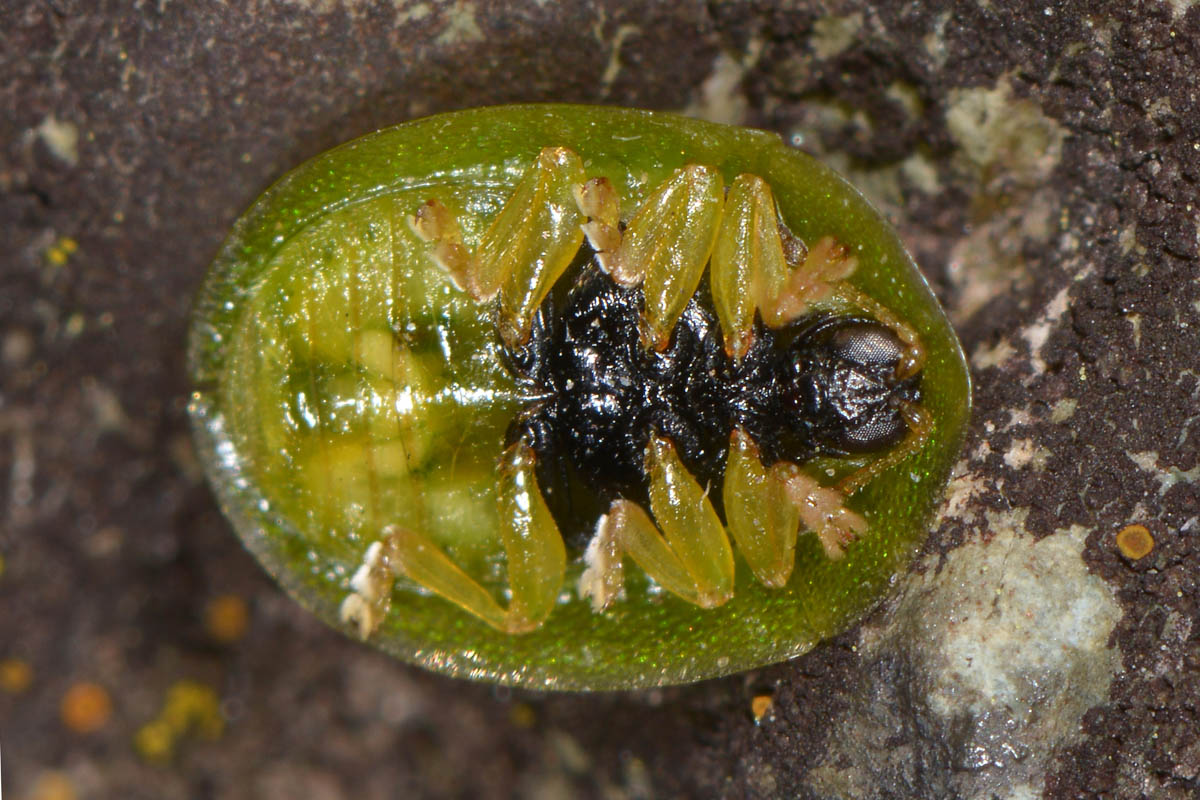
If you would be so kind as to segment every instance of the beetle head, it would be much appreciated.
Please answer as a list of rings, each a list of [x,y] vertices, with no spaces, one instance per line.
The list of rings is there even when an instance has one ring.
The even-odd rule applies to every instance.
[[[800,332],[790,348],[786,368],[792,389],[786,396],[792,412],[809,427],[810,436],[821,451],[833,455],[870,453],[894,446],[907,435],[909,428],[902,413],[902,406],[919,401],[919,374],[901,379],[896,376],[905,348],[892,329],[874,320],[854,317],[830,317],[819,320]]]

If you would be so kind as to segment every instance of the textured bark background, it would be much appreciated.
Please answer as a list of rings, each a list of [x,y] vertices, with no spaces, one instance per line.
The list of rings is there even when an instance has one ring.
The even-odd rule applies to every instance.
[[[836,2],[562,2],[282,0],[227,4],[0,0],[0,694],[2,785],[15,798],[731,797],[1195,797],[1200,795],[1200,444],[1200,7],[1173,2]],[[794,662],[696,686],[597,696],[537,695],[445,679],[396,663],[320,625],[280,593],[239,545],[200,479],[187,432],[183,345],[190,299],[229,225],[268,183],[312,154],[378,127],[450,108],[541,99],[664,108],[773,129],[843,170],[892,217],[958,326],[974,372],[976,411],[963,460],[925,554],[888,603],[861,625]],[[1157,545],[1138,560],[1121,555],[1114,534],[1132,522],[1147,526]],[[192,721],[175,736],[163,709]],[[751,701],[765,695],[772,706],[756,723]]]

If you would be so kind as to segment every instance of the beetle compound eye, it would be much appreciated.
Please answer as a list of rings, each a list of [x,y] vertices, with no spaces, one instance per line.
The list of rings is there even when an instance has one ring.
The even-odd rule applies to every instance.
[[[392,127],[315,157],[277,182],[239,219],[202,286],[190,332],[191,416],[199,455],[222,508],[244,543],[294,597],[325,620],[403,659],[451,675],[539,688],[602,689],[654,686],[705,679],[794,657],[861,618],[919,546],[961,440],[970,398],[964,359],[953,332],[896,235],[858,193],[830,170],[766,133],[629,109],[538,105],[468,110]]]
[[[844,450],[851,453],[868,453],[896,445],[909,433],[909,429],[902,415],[894,408],[882,408],[856,427],[848,429],[839,443]]]
[[[886,365],[894,369],[904,354],[903,346],[896,334],[885,326],[875,323],[854,323],[838,328],[831,338],[831,349],[841,358],[849,362],[866,366]]]

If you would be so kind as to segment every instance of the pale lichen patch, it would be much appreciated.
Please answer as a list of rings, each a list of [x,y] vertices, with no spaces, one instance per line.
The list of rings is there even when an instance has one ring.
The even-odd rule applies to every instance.
[[[966,161],[983,174],[992,173],[1015,179],[1024,185],[1035,185],[1043,181],[1060,162],[1065,131],[1056,121],[1046,116],[1035,102],[1027,98],[1015,98],[1007,80],[1002,80],[995,87],[958,89],[950,91],[946,116],[946,125],[953,139],[957,142]]]
[[[1195,465],[1191,469],[1183,470],[1175,466],[1170,466],[1163,468],[1159,466],[1159,453],[1154,451],[1127,452],[1128,457],[1141,469],[1152,474],[1159,484],[1159,496],[1163,495],[1178,483],[1193,484],[1200,481],[1200,464]]]
[[[0,343],[0,360],[6,368],[15,369],[23,366],[34,352],[36,342],[32,334],[23,328],[14,328],[4,334],[3,339]]]
[[[1055,403],[1051,411],[1050,421],[1055,424],[1060,424],[1070,419],[1074,414],[1078,406],[1078,400],[1074,398],[1064,398]]]
[[[396,24],[405,24],[419,21],[427,17],[434,12],[428,3],[420,2],[411,5],[398,7],[396,19]]]
[[[862,702],[835,723],[826,760],[812,774],[812,783],[823,796],[870,797],[883,776],[903,772],[912,762],[945,766],[944,795],[968,798],[1029,796],[1029,787],[1042,786],[1055,749],[1078,739],[1083,713],[1106,700],[1113,677],[1121,670],[1120,652],[1108,642],[1121,613],[1113,589],[1087,569],[1081,554],[1091,530],[1077,524],[1036,540],[1026,528],[1027,509],[987,514],[980,537],[945,555],[930,555],[924,569],[910,574],[898,605],[880,625],[864,627],[860,649],[865,660],[890,664],[888,669],[862,671],[871,684],[854,691]],[[897,713],[905,713],[906,724],[922,731],[902,753],[877,745],[900,723]],[[912,676],[901,687],[878,682],[898,675]]]
[[[1007,409],[1009,419],[1001,430],[1008,430],[1015,427],[1032,425],[1035,421],[1031,410],[1028,405],[1023,407],[1016,407]]]
[[[1136,249],[1139,254],[1144,254],[1145,248],[1137,243],[1136,234],[1136,225],[1131,225],[1126,226],[1121,229],[1118,235],[1118,243],[1123,255],[1128,255]]]
[[[124,430],[128,424],[129,420],[115,392],[109,387],[94,380],[86,380],[83,385],[84,393],[93,414],[93,421],[96,429],[101,432]]]
[[[609,47],[609,58],[600,81],[605,96],[618,77],[622,66],[621,51],[626,39],[641,33],[640,26],[629,24],[622,24],[616,29]],[[599,38],[602,33],[602,26],[598,23],[596,33]]]
[[[1036,321],[1024,329],[1023,335],[1030,348],[1032,369],[1035,374],[1039,374],[1045,371],[1046,365],[1041,356],[1041,351],[1053,329],[1057,326],[1069,309],[1070,302],[1069,293],[1069,287],[1063,287],[1050,301]]]
[[[950,276],[956,285],[960,298],[952,312],[956,320],[965,321],[987,303],[999,296],[1013,291],[1014,286],[1028,280],[1025,254],[1023,248],[1031,242],[1044,243],[1048,246],[1058,212],[1054,193],[1044,188],[1015,193],[1027,196],[988,201],[986,188],[981,188],[974,210],[976,218],[969,233],[952,247],[948,267]]]
[[[463,2],[446,7],[445,18],[445,25],[441,31],[435,38],[435,43],[440,46],[462,44],[481,41],[485,38],[477,22],[475,3]]]
[[[329,13],[341,5],[340,0],[288,0],[293,4],[305,8],[314,13],[321,14]]]
[[[973,367],[978,370],[1001,366],[1016,355],[1016,350],[1007,339],[1001,339],[991,346],[980,343],[972,354],[970,360]]]
[[[851,46],[858,37],[863,27],[863,16],[860,12],[844,16],[832,16],[821,18],[814,23],[810,42],[814,55],[820,59],[825,59],[838,55]]]
[[[953,519],[972,522],[976,516],[974,499],[984,496],[990,484],[980,473],[967,471],[967,460],[962,460],[955,467],[954,472],[948,484],[937,522]]]
[[[35,135],[46,147],[53,156],[69,166],[75,166],[79,159],[78,147],[79,135],[78,127],[74,123],[57,119],[54,115],[48,115],[34,130]]]
[[[899,104],[909,118],[915,120],[921,118],[924,113],[924,103],[917,89],[911,84],[901,81],[897,81],[888,86],[885,93],[887,97]]]
[[[936,166],[930,158],[921,151],[917,151],[900,163],[900,174],[916,189],[930,195],[936,194],[942,190],[942,186]]]
[[[353,17],[360,16],[374,8],[375,4],[364,0],[284,0],[289,4],[306,10],[314,14],[322,15],[341,10]],[[430,15],[434,11],[428,2],[412,2],[412,0],[393,0],[392,4],[396,12],[395,23],[400,24],[420,20]]]
[[[1049,451],[1036,445],[1031,438],[1015,439],[1003,456],[1004,464],[1013,469],[1022,469],[1029,467],[1036,471],[1043,470],[1050,455]]]
[[[712,70],[700,87],[698,95],[683,111],[685,115],[713,122],[737,125],[744,124],[749,106],[749,102],[743,90],[743,81],[747,71],[757,62],[762,50],[763,40],[755,36],[749,43],[745,54],[740,59],[722,50],[714,59]]]
[[[913,617],[940,646],[928,651],[940,672],[930,699],[932,710],[947,718],[961,712],[964,705],[975,706],[978,718],[990,708],[1012,714],[1016,723],[1064,725],[1044,716],[1050,705],[1072,710],[1074,718],[1106,697],[1109,682],[1120,667],[1119,654],[1106,645],[1121,612],[1111,589],[1102,579],[1089,573],[1081,555],[1089,530],[1077,525],[1036,541],[1026,534],[1024,511],[1001,514],[988,513],[992,541],[971,543],[952,554],[940,576],[926,575],[918,592],[940,612]],[[1073,690],[1068,696],[1046,697],[1051,687],[1069,679]],[[1007,760],[999,750],[986,759],[993,763]]]
[[[944,65],[948,55],[948,51],[945,34],[946,25],[953,16],[952,12],[946,10],[936,17],[929,33],[923,38],[922,42],[928,55],[939,69]]]

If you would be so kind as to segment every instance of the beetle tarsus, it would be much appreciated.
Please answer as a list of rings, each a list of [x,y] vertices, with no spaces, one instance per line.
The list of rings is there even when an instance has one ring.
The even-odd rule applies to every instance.
[[[393,580],[383,541],[375,541],[369,545],[360,566],[350,580],[351,593],[343,601],[339,610],[339,617],[343,623],[355,627],[361,640],[368,639],[386,615],[390,604],[390,596]]]
[[[610,524],[610,514],[605,514],[599,518],[594,536],[589,543],[584,554],[585,569],[580,576],[577,587],[580,599],[586,600],[590,599],[593,611],[599,613],[605,610],[623,591],[623,569],[621,553],[614,538]]]
[[[611,272],[614,267],[615,254],[621,242],[621,235],[619,227],[619,196],[609,180],[603,176],[590,179],[577,187],[575,191],[575,197],[578,208],[588,219],[581,227],[590,245],[596,252],[596,260],[606,272]]]
[[[788,481],[786,487],[787,496],[799,513],[802,525],[817,535],[827,556],[832,560],[839,560],[845,555],[845,546],[867,530],[867,521],[859,514],[844,506],[845,496],[835,488],[823,487],[814,479],[798,471]]]
[[[438,200],[431,197],[408,220],[409,227],[421,239],[432,244],[431,259],[447,273],[455,287],[479,299],[479,289],[473,282],[471,253],[463,244],[461,231],[452,212]]]

